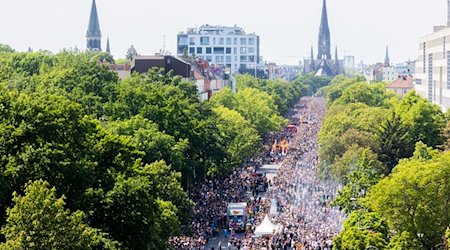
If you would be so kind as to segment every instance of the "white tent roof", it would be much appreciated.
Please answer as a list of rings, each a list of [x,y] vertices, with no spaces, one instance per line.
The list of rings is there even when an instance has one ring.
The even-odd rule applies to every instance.
[[[267,214],[266,214],[264,219],[260,225],[256,228],[254,232],[254,236],[259,237],[264,236],[273,235],[275,230],[275,233],[278,232],[279,226],[276,225],[271,222]]]

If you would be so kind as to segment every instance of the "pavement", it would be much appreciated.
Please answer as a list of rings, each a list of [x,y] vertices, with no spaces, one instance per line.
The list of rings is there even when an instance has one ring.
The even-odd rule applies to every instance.
[[[205,246],[205,250],[218,250],[218,246],[219,242],[221,242],[222,248],[222,250],[235,250],[232,248],[233,249],[228,249],[227,244],[228,246],[228,239],[230,238],[226,239],[223,235],[223,230],[221,230],[220,233],[219,237],[210,238],[208,242]],[[281,164],[277,164],[279,165],[264,165],[258,169],[260,171],[267,174],[266,175],[267,179],[271,181],[277,174],[281,166]],[[235,238],[239,239],[243,239],[245,235],[244,233],[235,233]],[[265,192],[260,192],[262,193],[259,193],[258,197],[265,197]],[[250,191],[247,195],[251,195]]]

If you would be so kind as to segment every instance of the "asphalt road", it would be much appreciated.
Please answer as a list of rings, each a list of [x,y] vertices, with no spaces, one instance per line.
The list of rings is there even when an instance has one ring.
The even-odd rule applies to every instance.
[[[212,250],[210,249],[218,250],[219,241],[220,243],[221,241],[222,249],[225,250],[234,250],[235,248],[228,249],[227,244],[228,246],[228,242],[229,236],[227,240],[223,234],[223,229],[220,233],[219,237],[211,238],[205,246],[205,250]],[[276,175],[281,165],[263,165],[259,170],[262,172],[266,173],[266,176],[268,180],[272,180]],[[244,233],[235,233],[235,238],[239,239],[243,239],[244,237]],[[259,193],[258,197],[265,197],[265,192],[261,193]],[[252,192],[250,192],[246,194],[250,197],[251,193]]]

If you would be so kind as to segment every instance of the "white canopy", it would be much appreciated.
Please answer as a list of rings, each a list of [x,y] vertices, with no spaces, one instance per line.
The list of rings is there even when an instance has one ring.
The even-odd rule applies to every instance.
[[[266,214],[264,219],[260,225],[255,229],[254,234],[255,237],[268,236],[270,236],[279,231],[279,226],[274,224],[270,221],[269,216]]]

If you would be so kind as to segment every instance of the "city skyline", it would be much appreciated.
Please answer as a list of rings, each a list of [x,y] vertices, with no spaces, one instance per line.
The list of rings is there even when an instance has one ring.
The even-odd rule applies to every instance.
[[[142,0],[129,1],[135,7],[126,12],[122,1],[113,1],[97,0],[97,4],[102,32],[102,47],[105,48],[107,35],[111,40],[111,51],[115,58],[123,58],[129,46],[133,44],[141,54],[153,54],[164,48],[164,39],[166,51],[176,54],[176,35],[189,27],[198,27],[204,24],[231,26],[238,25],[248,33],[254,32],[261,36],[261,54],[266,61],[272,61],[281,64],[296,64],[309,56],[309,48],[317,43],[322,0],[307,3],[303,1],[285,0],[277,5],[265,0],[254,2],[242,2],[231,0],[229,5],[213,8],[203,5],[198,1],[187,3],[180,1],[172,1],[170,5],[165,1],[159,0],[149,3]],[[366,63],[383,62],[385,46],[389,46],[391,61],[398,62],[417,59],[417,42],[419,38],[431,33],[433,25],[446,24],[446,2],[442,0],[434,0],[430,3],[400,0],[392,3],[386,0],[365,3],[355,0],[327,0],[328,12],[331,34],[331,44],[338,47],[341,58],[347,54],[356,56],[357,62],[363,59]],[[20,51],[25,51],[30,47],[36,50],[45,48],[55,53],[64,48],[78,48],[82,50],[86,48],[85,36],[89,19],[91,0],[71,2],[59,2],[55,0],[45,0],[37,2],[29,2],[24,0],[3,3],[4,7],[11,10],[0,16],[0,21],[5,25],[0,31],[0,43],[5,43]],[[19,9],[26,18],[17,17]],[[27,3],[28,9],[20,8]],[[251,14],[253,9],[259,14]],[[228,16],[221,13],[234,13]],[[222,10],[220,14],[216,13],[218,9]]]

